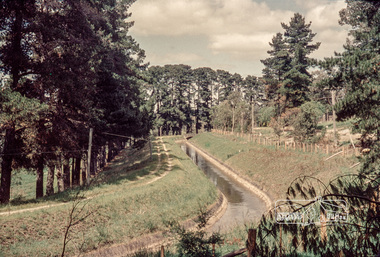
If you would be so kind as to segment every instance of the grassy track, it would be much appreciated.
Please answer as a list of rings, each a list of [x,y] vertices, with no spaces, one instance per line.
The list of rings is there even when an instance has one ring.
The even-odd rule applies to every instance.
[[[311,153],[305,153],[297,151],[287,150],[277,150],[273,147],[259,145],[252,143],[248,143],[239,138],[232,136],[219,135],[211,133],[203,133],[196,136],[190,140],[198,146],[236,170],[241,176],[260,185],[264,191],[268,192],[273,200],[284,199],[287,188],[296,177],[306,175],[313,176],[327,182],[338,175],[356,172],[349,168],[352,164],[356,162],[354,158],[349,159],[338,156],[324,162],[326,155]]]
[[[70,242],[67,249],[69,254],[77,254],[110,244],[127,242],[131,239],[152,232],[165,229],[165,222],[171,220],[184,220],[196,215],[200,205],[208,205],[214,202],[217,197],[216,189],[200,170],[187,157],[175,143],[175,138],[163,138],[172,160],[172,166],[168,167],[167,157],[163,153],[162,144],[158,141],[153,142],[154,157],[151,161],[147,157],[149,151],[142,152],[124,151],[122,156],[106,168],[97,181],[91,188],[82,192],[84,199],[79,201],[79,209],[75,213],[78,219],[85,216],[88,212],[93,212],[90,216],[73,228],[70,234]],[[20,213],[0,216],[0,256],[54,256],[59,255],[62,247],[63,236],[73,202],[32,212]],[[11,211],[18,209],[36,207],[68,201],[77,191],[71,191],[71,193],[60,194],[43,202],[41,201],[23,205],[3,207],[0,212]],[[157,147],[160,147],[161,157],[161,166],[158,161]],[[82,207],[83,211],[79,212]]]

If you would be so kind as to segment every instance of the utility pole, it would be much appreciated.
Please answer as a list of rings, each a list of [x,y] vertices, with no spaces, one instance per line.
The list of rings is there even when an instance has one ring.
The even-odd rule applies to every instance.
[[[93,132],[93,128],[90,128],[89,136],[89,140],[88,155],[88,162],[87,169],[86,180],[86,184],[89,185],[90,181],[90,176],[91,160],[91,156],[92,142]]]

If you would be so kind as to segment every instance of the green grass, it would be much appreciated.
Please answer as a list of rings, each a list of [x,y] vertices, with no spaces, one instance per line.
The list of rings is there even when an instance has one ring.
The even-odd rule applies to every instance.
[[[113,162],[89,189],[81,192],[88,200],[79,201],[79,207],[84,209],[75,213],[79,219],[92,211],[90,216],[73,228],[70,234],[71,240],[66,251],[71,255],[75,255],[114,243],[122,243],[145,234],[166,229],[166,222],[170,220],[184,220],[196,216],[199,205],[208,205],[214,202],[217,197],[216,189],[206,177],[182,151],[173,138],[166,138],[165,143],[173,160],[172,170],[165,176],[153,183],[147,184],[151,180],[164,173],[167,167],[167,158],[163,155],[163,165],[157,173],[151,172],[157,168],[157,158],[150,160],[139,157],[135,159],[140,161],[129,162],[137,153],[124,152],[124,157]],[[64,230],[73,204],[70,200],[67,204],[36,211],[5,216],[1,216],[0,237],[0,256],[56,256],[61,252]],[[76,195],[76,189],[41,201],[16,206],[10,205],[2,208],[10,211],[27,207],[37,207],[48,203],[52,204],[61,203]]]
[[[336,122],[336,125],[337,129],[350,129],[352,128],[352,124],[356,121],[353,119],[349,119],[351,120]],[[330,129],[334,128],[333,127],[333,121],[329,121],[325,122],[322,122],[318,124],[318,129],[322,129],[324,127]]]
[[[287,150],[282,149],[278,150],[270,146],[264,146],[244,141],[243,139],[232,136],[228,136],[209,133],[203,133],[192,138],[191,142],[204,149],[212,155],[224,162],[235,170],[243,177],[257,184],[271,196],[272,200],[277,200],[284,199],[287,189],[293,180],[300,176],[313,176],[326,182],[342,174],[352,173],[356,171],[348,168],[357,161],[353,158],[346,159],[340,156],[337,156],[325,162],[326,155],[313,153],[304,153],[299,151]]]

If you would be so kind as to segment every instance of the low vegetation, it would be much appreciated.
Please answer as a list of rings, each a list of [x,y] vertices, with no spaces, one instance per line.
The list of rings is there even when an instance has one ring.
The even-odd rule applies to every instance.
[[[123,243],[145,234],[166,229],[167,221],[182,221],[197,215],[197,210],[200,205],[208,205],[214,202],[217,196],[216,190],[205,176],[181,150],[175,143],[175,138],[166,138],[164,142],[169,151],[170,165],[160,142],[156,140],[153,145],[153,158],[149,160],[149,149],[145,149],[144,157],[141,153],[124,150],[121,156],[109,165],[89,189],[83,191],[77,210],[83,210],[77,213],[76,219],[86,218],[70,228],[69,241],[66,247],[66,254],[77,254],[99,248],[106,245],[117,243]],[[58,205],[31,212],[17,213],[1,216],[2,224],[0,228],[0,256],[55,256],[61,253],[63,244],[63,239],[72,207],[78,200],[78,195],[76,189],[61,195],[57,195],[44,203],[40,202],[27,204],[28,208],[46,206],[47,203]],[[1,210],[3,212],[13,211],[16,207],[10,206]],[[160,163],[157,155],[157,147],[160,147]],[[21,204],[17,208],[26,207]]]
[[[197,135],[190,141],[225,163],[231,167],[243,177],[256,184],[269,194],[273,200],[285,199],[287,190],[293,180],[300,176],[313,176],[326,182],[339,175],[356,172],[349,168],[356,161],[354,157],[349,159],[337,156],[325,162],[325,154],[306,153],[290,150],[276,149],[272,146],[263,146],[248,142],[240,138],[233,136],[219,135],[211,133],[205,133]]]

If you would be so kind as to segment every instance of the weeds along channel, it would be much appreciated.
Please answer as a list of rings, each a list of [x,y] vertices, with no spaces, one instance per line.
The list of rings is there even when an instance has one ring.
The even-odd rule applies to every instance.
[[[153,158],[149,159],[149,152],[146,148],[139,152],[126,150],[99,175],[91,187],[78,193],[78,189],[38,201],[19,201],[16,206],[11,205],[3,206],[0,211],[0,256],[52,256],[61,255],[64,235],[69,223],[70,213],[77,202],[77,206],[72,216],[73,221],[68,234],[67,255],[76,255],[109,245],[126,243],[130,240],[149,233],[164,230],[167,222],[173,220],[182,221],[197,215],[200,206],[209,205],[217,200],[217,190],[207,178],[186,155],[175,142],[175,138],[163,138],[163,142],[157,138],[153,142]],[[24,190],[22,183],[22,174],[20,184],[16,190]],[[168,155],[164,154],[163,143],[167,147]],[[24,212],[18,212],[24,209],[29,209]]]
[[[203,133],[197,135],[190,140],[193,144],[197,146],[231,167],[238,175],[255,184],[260,188],[269,194],[273,201],[285,199],[287,190],[292,181],[300,176],[312,176],[317,178],[326,183],[339,175],[353,173],[357,172],[356,169],[349,169],[357,160],[353,157],[345,158],[341,156],[337,156],[325,162],[327,155],[314,153],[305,153],[293,150],[275,149],[275,147],[258,145],[252,142],[248,142],[238,137],[227,135],[222,135],[211,133]]]

